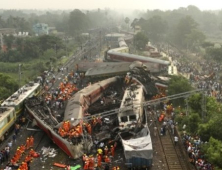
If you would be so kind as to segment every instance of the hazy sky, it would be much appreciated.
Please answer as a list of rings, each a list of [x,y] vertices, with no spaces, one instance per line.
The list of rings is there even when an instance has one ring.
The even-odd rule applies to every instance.
[[[189,5],[193,5],[197,6],[200,10],[214,10],[221,9],[222,7],[222,1],[218,0],[212,0],[208,1],[200,0],[0,0],[0,9],[77,9],[95,9],[99,8],[104,9],[104,8],[117,9],[140,9],[138,10],[147,9],[151,9],[149,10],[158,9],[163,10],[172,9],[176,9],[180,7],[186,7]]]

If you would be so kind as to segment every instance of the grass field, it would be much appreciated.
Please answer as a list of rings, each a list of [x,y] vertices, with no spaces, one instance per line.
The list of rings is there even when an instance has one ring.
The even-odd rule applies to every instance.
[[[19,64],[22,64],[21,68],[20,66],[21,78],[21,85],[23,85],[30,81],[34,80],[37,76],[41,75],[45,70],[50,70],[51,67],[48,60],[45,60],[41,58],[42,59],[36,59],[31,61],[19,63],[8,63],[0,62],[0,73],[7,75],[11,77],[16,81],[19,83]],[[58,67],[62,65],[67,61],[69,57],[61,57],[60,59],[53,63],[52,64],[53,67],[56,71]]]

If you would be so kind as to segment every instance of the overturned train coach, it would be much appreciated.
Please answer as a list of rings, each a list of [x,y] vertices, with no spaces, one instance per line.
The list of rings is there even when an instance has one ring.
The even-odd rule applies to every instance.
[[[139,61],[145,63],[151,63],[152,65],[160,70],[166,70],[170,64],[170,62],[165,60],[157,59],[149,57],[133,54],[131,54],[127,53],[127,48],[129,47],[119,47],[121,48],[112,49],[105,52],[105,57],[104,55],[105,61],[120,62],[128,62]]]
[[[70,157],[75,159],[81,157],[83,153],[90,151],[93,143],[91,137],[87,134],[83,134],[77,138],[79,139],[74,138],[70,139],[69,137],[63,137],[58,133],[58,129],[62,126],[62,122],[58,122],[56,118],[50,113],[50,109],[38,98],[31,98],[26,101],[25,105],[28,111],[28,112],[35,121],[40,128],[45,131],[55,144],[56,144]],[[63,122],[65,121],[69,121],[72,127],[80,125],[83,120],[84,116],[91,104],[99,100],[105,90],[109,87],[118,83],[119,77],[113,77],[108,79],[107,79],[88,86],[78,92],[70,98],[66,106]]]

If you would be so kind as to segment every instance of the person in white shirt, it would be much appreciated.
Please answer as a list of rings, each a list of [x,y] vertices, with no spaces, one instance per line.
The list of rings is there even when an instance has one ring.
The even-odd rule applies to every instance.
[[[179,140],[177,136],[174,136],[174,141],[175,147],[177,145],[178,141]]]

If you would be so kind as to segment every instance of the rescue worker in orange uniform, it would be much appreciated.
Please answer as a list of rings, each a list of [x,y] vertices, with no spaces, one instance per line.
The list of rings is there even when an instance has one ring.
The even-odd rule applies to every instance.
[[[84,153],[82,157],[83,167],[85,163],[88,158],[89,157],[85,154]]]
[[[17,149],[15,154],[14,154],[13,158],[15,161],[16,163],[21,157],[21,151],[18,149]]]
[[[111,154],[114,158],[115,151],[115,149],[112,144],[110,150],[111,152]]]
[[[74,129],[81,135],[82,133],[82,129],[80,125],[79,125]]]
[[[32,149],[31,149],[29,153],[30,156],[35,157],[33,158],[39,157],[39,154]]]
[[[22,155],[23,152],[22,151],[19,146],[16,151],[16,154],[21,155]]]
[[[28,170],[28,168],[27,163],[23,162],[22,163],[19,168],[19,169],[24,170]]]
[[[35,153],[35,152],[32,148],[29,152],[29,155],[33,157]]]
[[[73,132],[76,130],[72,129],[68,132],[67,136],[68,134],[69,138],[70,140],[73,136]]]
[[[29,136],[26,140],[26,149],[29,149],[30,145],[30,143]]]
[[[71,127],[70,122],[71,121],[67,121],[67,126],[69,131],[70,129],[70,125]]]
[[[26,148],[24,144],[23,143],[20,147],[20,149],[22,152],[23,153],[24,153]]]
[[[100,167],[101,167],[102,163],[102,156],[98,154],[97,155],[97,166]]]
[[[92,119],[92,124],[94,127],[97,123],[97,120],[95,116],[93,116]]]
[[[104,150],[104,154],[107,155],[108,155],[108,152],[109,150],[107,146],[105,146]]]
[[[34,145],[34,137],[32,135],[29,139],[30,148],[31,147],[35,146]]]
[[[17,154],[14,154],[13,158],[11,158],[15,161],[13,162],[18,162],[18,160],[19,160],[21,156]]]
[[[88,170],[89,168],[89,161],[88,158],[85,162],[84,166],[84,170]]]
[[[111,169],[114,170],[119,170],[120,169],[119,166],[115,166]]]
[[[89,123],[86,124],[87,131],[91,136],[92,132],[91,124]]]
[[[14,156],[10,161],[10,162],[12,165],[16,165],[17,162],[14,158]]]
[[[110,158],[107,156],[105,156],[105,161],[106,163],[110,163]]]
[[[28,162],[32,160],[32,156],[28,154],[25,158],[25,162]]]
[[[95,164],[94,159],[93,155],[90,155],[89,160],[89,168],[90,170],[94,170],[94,165],[95,167],[94,162]]]
[[[65,130],[63,128],[60,135],[62,136],[60,137],[66,137],[67,133],[68,132],[63,131]]]
[[[69,121],[65,121],[63,125],[63,128],[65,132],[68,132],[70,129],[70,125]]]

